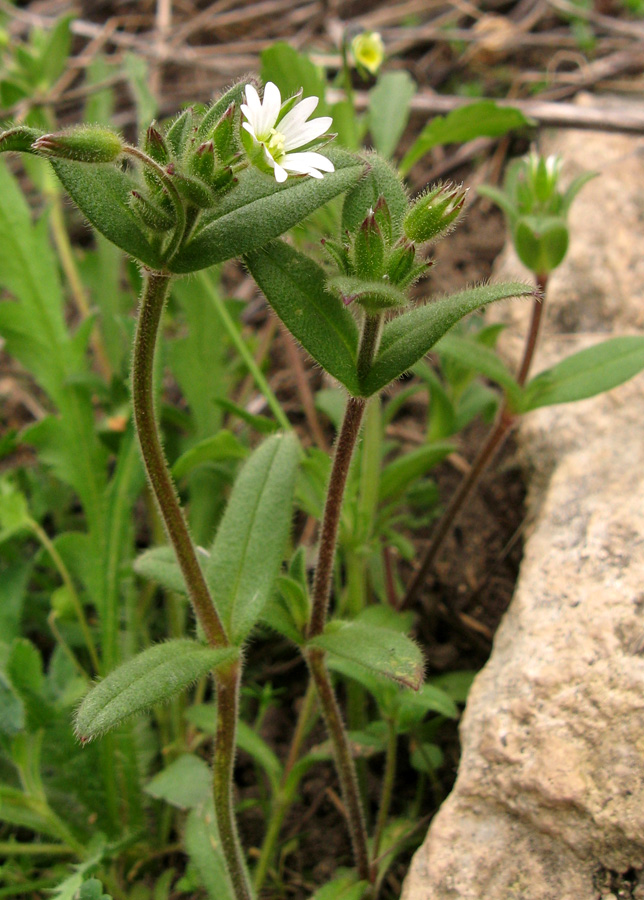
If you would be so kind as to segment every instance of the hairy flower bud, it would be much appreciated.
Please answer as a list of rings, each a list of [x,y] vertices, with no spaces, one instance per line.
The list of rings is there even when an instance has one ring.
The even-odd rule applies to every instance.
[[[386,269],[386,273],[392,284],[399,285],[406,285],[408,276],[413,272],[416,255],[416,249],[414,243],[405,240],[403,243],[393,248],[389,256]]]
[[[114,132],[101,126],[80,126],[69,131],[47,134],[43,135],[33,143],[33,149],[40,153],[49,157],[59,158],[89,163],[106,163],[114,161],[120,154],[123,148],[123,142],[120,136]]]
[[[446,185],[439,184],[427,193],[420,196],[415,202],[407,214],[404,223],[403,229],[406,236],[412,241],[422,243],[434,240],[447,232],[461,212],[465,201],[466,191],[462,186]]]
[[[237,148],[235,137],[235,103],[231,103],[212,131],[209,136],[213,143],[219,159],[223,162],[228,162],[235,153]]]
[[[215,163],[214,146],[212,140],[201,144],[190,158],[190,169],[191,173],[208,183],[212,177],[214,171]]]
[[[176,224],[176,218],[172,212],[163,209],[151,202],[143,195],[138,191],[133,190],[131,204],[133,209],[138,215],[143,223],[149,228],[154,231],[161,232],[167,231]]]
[[[355,237],[353,251],[355,272],[358,277],[369,279],[377,279],[382,276],[384,267],[385,246],[382,235],[377,223],[374,211],[370,210],[369,214],[362,224]]]
[[[166,165],[170,159],[170,153],[165,139],[159,130],[155,126],[154,121],[149,127],[146,133],[144,144],[144,150],[153,160],[161,165]]]
[[[19,125],[0,133],[0,152],[14,151],[27,152],[33,152],[32,146],[39,137],[41,132],[33,128],[23,125]]]

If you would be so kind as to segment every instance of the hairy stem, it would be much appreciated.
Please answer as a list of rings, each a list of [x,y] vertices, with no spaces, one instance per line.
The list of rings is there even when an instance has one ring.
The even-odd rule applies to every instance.
[[[177,557],[195,613],[211,646],[217,647],[228,646],[228,639],[207,587],[167,464],[159,435],[154,408],[153,369],[157,334],[170,283],[170,276],[159,272],[147,272],[140,307],[134,347],[132,388],[135,423],[146,471],[168,535]]]
[[[240,682],[241,678],[241,664],[236,662],[225,670],[216,672],[217,714],[217,722],[213,766],[213,790],[215,810],[221,844],[235,896],[235,900],[252,900],[253,894],[246,872],[235,820],[233,790],[233,781]]]
[[[400,608],[408,608],[417,600],[442,546],[470,496],[478,484],[483,474],[503,444],[517,418],[505,401],[499,413],[494,426],[480,450],[469,472],[455,493],[438,523],[421,564],[408,588]],[[517,381],[522,388],[525,384],[537,346],[545,301],[545,292],[547,285],[547,274],[536,275],[537,284],[540,294],[534,301],[531,320],[517,377]]]
[[[341,713],[333,688],[325,660],[325,652],[318,648],[309,648],[305,655],[317,693],[318,699],[333,748],[334,756],[347,816],[357,872],[360,879],[368,881],[370,877],[370,869],[365,822],[361,804],[354,762]]]

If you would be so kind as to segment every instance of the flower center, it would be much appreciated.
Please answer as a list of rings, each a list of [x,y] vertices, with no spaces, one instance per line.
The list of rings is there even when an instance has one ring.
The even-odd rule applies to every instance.
[[[266,145],[268,150],[274,159],[276,160],[284,155],[285,136],[274,128],[271,128],[270,135]]]

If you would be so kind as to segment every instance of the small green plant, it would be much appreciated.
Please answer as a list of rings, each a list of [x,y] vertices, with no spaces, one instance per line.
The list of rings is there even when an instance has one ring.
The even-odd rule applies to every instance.
[[[411,201],[391,160],[405,125],[414,85],[407,75],[381,71],[382,48],[372,34],[350,45],[361,75],[376,78],[367,119],[359,120],[348,97],[328,108],[322,76],[308,59],[281,44],[264,53],[264,82],[239,82],[207,108],[188,107],[169,123],[150,122],[141,111],[142,140],[131,145],[109,126],[109,105],[94,104],[90,124],[64,130],[38,112],[0,133],[0,151],[22,152],[50,206],[36,224],[14,177],[0,166],[0,279],[10,297],[0,305],[0,330],[9,352],[36,380],[44,410],[35,425],[3,439],[0,451],[10,457],[22,442],[33,447],[44,465],[35,470],[16,468],[0,482],[0,539],[4,552],[0,588],[0,818],[43,839],[3,842],[7,877],[24,890],[53,889],[60,900],[207,894],[216,900],[250,900],[280,884],[280,830],[306,773],[319,762],[335,761],[355,864],[313,895],[318,900],[376,898],[390,863],[414,828],[425,781],[435,784],[440,757],[435,734],[443,721],[456,718],[470,678],[462,673],[425,682],[423,653],[409,636],[414,616],[400,610],[400,589],[385,552],[393,545],[410,558],[414,549],[399,525],[413,530],[436,516],[436,490],[428,474],[454,447],[449,438],[474,416],[495,409],[496,397],[475,378],[480,373],[504,388],[506,414],[596,393],[624,380],[644,366],[639,338],[572,360],[526,385],[509,374],[492,350],[498,330],[482,327],[457,336],[451,329],[473,312],[507,297],[535,297],[534,287],[522,283],[482,285],[425,303],[411,299],[429,266],[428,248],[454,228],[464,204],[464,189],[435,184]],[[237,306],[224,298],[212,267],[229,259],[241,259],[285,327],[338,386],[316,397],[338,428],[334,456],[301,445],[240,329]],[[557,191],[557,166],[534,160],[508,189],[505,209],[521,246],[543,276],[562,254],[566,201]],[[280,691],[248,679],[252,641],[258,638],[300,656],[310,675],[287,757],[281,761],[260,733],[263,718]],[[406,172],[430,147],[527,124],[523,117],[487,101],[430,123],[400,164]],[[232,780],[237,748],[251,759],[268,827],[252,865],[239,840]],[[387,439],[386,428],[411,390],[431,396],[426,444],[407,454]],[[97,232],[95,248],[75,255],[60,212],[59,183]],[[403,743],[422,787],[407,814],[392,818],[396,769]],[[313,576],[292,529],[296,507],[322,522]],[[373,817],[365,802],[365,758],[384,756],[382,786]],[[247,411],[241,399],[246,371],[263,396],[272,418]],[[186,403],[172,406],[161,389],[160,360],[167,363]],[[327,725],[328,740],[304,751],[318,709]],[[140,66],[131,64],[142,112],[150,107]],[[421,380],[391,397],[384,392],[410,370]],[[35,886],[30,859],[48,859],[48,877]],[[136,876],[162,859],[153,891]],[[447,383],[423,360],[430,349],[439,353]],[[141,293],[136,330],[128,317],[131,290]],[[165,861],[181,847],[189,860],[179,873]],[[377,151],[355,153],[367,127]],[[26,635],[52,635],[44,654]],[[74,316],[66,316],[64,285],[76,300]],[[339,680],[345,686],[347,728],[336,690]],[[330,127],[338,130],[345,149],[331,145]],[[324,231],[323,250],[310,248],[318,231]],[[227,426],[234,417],[244,424],[236,434]],[[297,243],[280,237],[297,226]],[[127,370],[128,344],[133,346],[131,379]],[[211,766],[203,748],[213,741]]]

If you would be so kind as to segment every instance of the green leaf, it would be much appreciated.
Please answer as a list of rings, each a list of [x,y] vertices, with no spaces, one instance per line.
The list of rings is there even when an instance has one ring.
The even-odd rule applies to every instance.
[[[180,809],[192,809],[201,805],[204,799],[212,789],[212,774],[207,764],[202,758],[190,753],[184,753],[148,782],[144,789],[145,793],[157,799],[162,800]]]
[[[322,69],[317,66],[306,56],[295,49],[285,42],[279,41],[264,49],[261,54],[261,79],[265,85],[269,80],[276,84],[280,91],[283,101],[297,93],[302,88],[303,97],[317,96],[321,102],[316,109],[316,116],[324,114],[325,108],[324,98],[326,87],[326,83]]]
[[[150,74],[147,60],[142,55],[131,52],[125,52],[122,64],[135,101],[138,127],[139,132],[145,131],[157,114],[158,104],[150,85]]]
[[[413,309],[400,315],[385,325],[379,351],[363,386],[364,396],[370,396],[383,388],[407,371],[432,348],[454,324],[469,313],[490,303],[509,298],[534,295],[534,287],[521,283],[490,284],[472,288]]]
[[[78,893],[78,900],[113,900],[111,895],[103,892],[103,886],[101,881],[93,878],[84,881]]]
[[[446,443],[435,443],[420,447],[399,457],[384,468],[381,479],[379,500],[383,502],[400,497],[407,487],[444,459],[457,448],[452,444]]]
[[[218,397],[215,401],[216,405],[220,407],[228,413],[240,419],[260,434],[271,434],[279,429],[279,424],[274,420],[266,416],[251,413],[243,407],[223,397]]]
[[[270,746],[248,725],[244,721],[239,721],[237,731],[237,747],[246,752],[259,764],[266,774],[271,784],[271,789],[274,794],[278,792],[282,771],[282,765]]]
[[[217,434],[198,443],[182,454],[172,467],[172,472],[175,479],[180,480],[196,467],[205,463],[231,459],[245,459],[248,455],[248,450],[232,432],[222,428]]]
[[[47,85],[52,86],[64,71],[71,48],[72,37],[70,27],[74,15],[66,15],[57,20],[49,35],[41,56],[42,68],[42,77]]]
[[[341,276],[335,276],[328,280],[328,285],[344,302],[349,303],[355,301],[364,307],[367,311],[377,313],[390,308],[401,307],[408,305],[408,299],[405,293],[396,286],[383,280],[371,281],[353,276]]]
[[[300,451],[296,436],[291,433],[276,435],[266,440],[251,456],[242,469],[236,481],[212,547],[205,574],[227,634],[234,643],[241,643],[255,625],[268,599],[282,562],[292,519],[292,502]]]
[[[275,312],[308,353],[330,374],[355,394],[358,390],[356,363],[358,342],[358,333],[355,321],[340,299],[325,289],[326,276],[323,269],[303,254],[282,242],[275,242],[263,250],[245,257],[247,266]]]
[[[322,180],[310,178],[290,178],[282,185],[278,185],[273,177],[251,168],[240,174],[237,186],[224,196],[213,214],[204,216],[202,225],[191,239],[172,260],[170,267],[173,272],[181,274],[199,270],[234,257],[253,252],[276,238],[334,197],[342,193],[355,184],[363,172],[363,164],[349,153],[330,148],[324,153],[335,164],[335,172],[326,174]]]
[[[526,387],[525,399],[520,411],[525,412],[546,406],[586,399],[609,390],[627,381],[644,369],[644,336],[625,336],[610,339],[572,355],[553,367],[537,375]]]
[[[380,197],[385,197],[391,218],[393,241],[400,237],[404,217],[407,211],[407,195],[398,173],[388,161],[374,153],[365,153],[360,157],[368,166],[364,175],[352,189],[347,192],[343,205],[342,220],[342,229],[355,234],[369,213],[369,209],[375,209]]]
[[[167,545],[163,547],[156,547],[146,551],[138,557],[134,564],[134,571],[144,578],[157,583],[167,590],[187,594],[187,587],[173,549]]]
[[[536,124],[533,120],[525,116],[519,109],[508,106],[499,106],[494,101],[487,99],[460,107],[444,116],[436,116],[427,124],[405,155],[399,167],[402,174],[406,175],[418,160],[434,147],[450,143],[464,143],[479,137],[500,137],[512,130],[525,128]]]
[[[394,153],[408,121],[410,102],[416,92],[416,83],[406,71],[394,71],[382,74],[374,88],[369,93],[369,111],[368,116],[369,128],[376,150],[385,157],[390,158]]]
[[[476,674],[476,672],[469,670],[460,670],[433,677],[430,683],[440,688],[452,698],[456,703],[464,704],[466,700]]]
[[[188,639],[177,639],[153,646],[140,653],[116,669],[94,687],[84,699],[75,717],[75,731],[82,741],[90,740],[112,729],[131,716],[144,711],[158,703],[165,702],[219,665],[233,660],[238,655],[235,648],[215,649]]]
[[[211,900],[235,900],[235,896],[228,877],[226,864],[218,831],[213,801],[209,797],[204,805],[190,812],[186,821],[184,840],[186,850],[199,875],[201,881]]]
[[[355,621],[341,621],[335,620],[328,624],[323,634],[310,640],[307,645],[321,648],[340,657],[357,663],[378,674],[393,680],[405,686],[418,690],[422,682],[424,666],[423,656],[418,646],[409,638],[397,631]]]
[[[9,680],[5,677],[4,673],[0,670],[0,735],[12,736],[24,728],[26,722],[24,705],[22,701],[15,691]],[[2,818],[1,804],[0,806],[0,818]]]
[[[134,258],[155,270],[161,267],[160,255],[149,243],[138,220],[133,213],[129,202],[132,190],[140,189],[138,182],[115,165],[83,163],[60,159],[52,159],[51,163],[58,177],[73,200],[92,225],[109,240]]]
[[[401,696],[400,719],[401,727],[405,727],[407,720],[421,721],[428,712],[437,713],[451,719],[457,719],[459,715],[459,710],[452,698],[443,690],[433,684],[426,683],[422,685],[417,692],[406,692]]]
[[[510,401],[514,407],[519,407],[522,391],[514,377],[497,354],[476,340],[460,335],[447,334],[435,345],[434,350],[441,358],[446,357],[459,363],[467,369],[473,370],[498,384],[504,388]]]
[[[318,890],[311,896],[310,900],[361,900],[364,896],[369,886],[366,881],[356,881],[357,876],[353,873],[348,873],[337,876]]]

